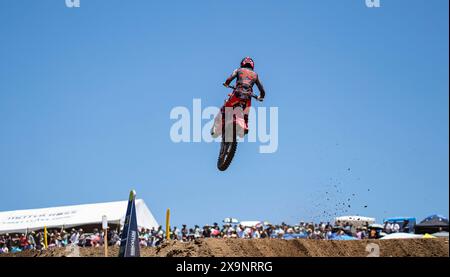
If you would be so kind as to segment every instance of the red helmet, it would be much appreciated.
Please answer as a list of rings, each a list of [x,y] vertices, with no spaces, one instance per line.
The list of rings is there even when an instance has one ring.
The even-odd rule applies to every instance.
[[[246,57],[242,59],[241,63],[241,67],[251,67],[249,68],[254,69],[254,62],[252,58],[250,57]]]

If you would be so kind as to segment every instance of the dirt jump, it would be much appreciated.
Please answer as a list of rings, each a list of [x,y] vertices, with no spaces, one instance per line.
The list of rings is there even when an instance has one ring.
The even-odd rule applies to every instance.
[[[403,239],[381,240],[365,240],[343,241],[295,239],[290,240],[272,239],[249,240],[243,239],[200,239],[192,242],[168,241],[157,247],[141,247],[141,256],[146,257],[365,257],[371,254],[371,248],[378,248],[377,253],[382,257],[449,257],[449,251],[448,238],[435,238],[433,239]],[[93,257],[103,257],[103,247],[91,248],[77,248],[75,252],[71,252],[68,248],[61,248],[38,251],[29,250],[13,254],[4,254],[0,257],[61,257],[70,256]],[[119,249],[116,245],[109,248],[109,256],[117,258]]]

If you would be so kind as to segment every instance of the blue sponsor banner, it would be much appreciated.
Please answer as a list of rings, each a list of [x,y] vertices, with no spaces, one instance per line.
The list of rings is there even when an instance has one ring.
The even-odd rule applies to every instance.
[[[139,237],[136,214],[135,204],[135,200],[136,194],[134,190],[130,192],[130,195],[126,213],[124,227],[121,236],[121,240],[119,253],[119,257],[140,257]]]

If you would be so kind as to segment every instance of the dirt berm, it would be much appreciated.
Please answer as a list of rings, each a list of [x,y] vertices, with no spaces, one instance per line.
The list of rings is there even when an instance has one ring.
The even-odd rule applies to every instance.
[[[433,239],[415,239],[381,240],[343,241],[310,240],[302,239],[287,240],[273,239],[261,239],[255,240],[233,239],[203,239],[187,243],[176,241],[167,242],[160,246],[153,248],[149,247],[141,248],[141,256],[149,257],[153,256],[164,257],[346,257],[365,256],[369,255],[368,249],[367,245],[372,243],[379,246],[379,252],[380,256],[406,257],[408,256],[441,257],[449,257],[449,248],[448,239],[440,238]],[[67,248],[61,248],[44,251],[26,251],[14,254],[4,254],[0,256],[45,257],[79,256],[90,257],[103,256],[103,248],[80,248],[72,252]],[[111,247],[109,250],[109,256],[118,256],[118,247]]]

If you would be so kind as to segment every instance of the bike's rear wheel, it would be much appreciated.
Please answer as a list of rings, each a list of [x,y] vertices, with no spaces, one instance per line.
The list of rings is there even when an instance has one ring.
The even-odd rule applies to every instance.
[[[231,163],[236,151],[237,147],[237,141],[235,140],[231,142],[227,142],[223,140],[221,143],[221,145],[217,166],[220,171],[224,171],[228,168]]]

